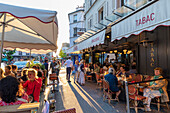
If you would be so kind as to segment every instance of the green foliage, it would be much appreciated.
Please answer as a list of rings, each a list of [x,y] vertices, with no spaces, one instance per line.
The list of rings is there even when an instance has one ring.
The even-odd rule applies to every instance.
[[[61,48],[59,55],[61,58],[66,58],[67,57],[66,52],[65,54]]]
[[[8,60],[9,61],[13,59],[13,56],[12,56],[16,51],[16,49],[12,50],[4,50],[3,54],[7,56],[6,57]]]
[[[45,68],[45,66],[44,65],[40,63],[36,63],[35,65],[34,60],[36,59],[31,60],[33,61],[27,62],[26,67],[28,67],[32,68],[34,66],[39,66],[41,69],[42,70],[46,69]]]

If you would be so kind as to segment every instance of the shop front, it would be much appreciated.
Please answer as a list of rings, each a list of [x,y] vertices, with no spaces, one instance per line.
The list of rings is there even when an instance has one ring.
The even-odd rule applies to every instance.
[[[117,52],[115,53],[118,55],[122,54],[127,61],[131,61],[132,60],[136,62],[137,66],[138,73],[145,75],[154,75],[153,71],[155,67],[161,67],[163,70],[163,76],[168,78],[169,81],[170,75],[170,23],[170,13],[168,12],[170,8],[168,4],[170,4],[170,0],[159,0],[150,4],[146,4],[146,5],[130,14],[126,17],[116,23],[112,25],[111,31],[112,37],[111,39],[112,43],[119,45],[114,48]],[[121,57],[119,55],[118,60],[122,61]],[[131,50],[130,54],[127,54],[129,50],[130,52]],[[170,87],[168,90],[170,91]]]
[[[105,29],[104,29],[100,31],[91,36],[84,40],[73,46],[67,50],[67,54],[80,53],[84,54],[82,56],[82,58],[86,60],[87,63],[92,62],[94,63],[95,62],[97,61],[95,60],[99,61],[99,54],[95,52],[95,47],[101,44],[104,44],[105,38]]]

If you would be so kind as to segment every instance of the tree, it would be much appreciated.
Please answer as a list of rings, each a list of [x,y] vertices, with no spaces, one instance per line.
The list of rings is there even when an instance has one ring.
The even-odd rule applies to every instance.
[[[61,48],[59,55],[61,58],[66,58],[67,57],[66,52],[65,54]]]
[[[12,50],[4,50],[3,54],[5,55],[8,60],[8,64],[13,58],[13,56],[12,56],[16,51],[16,49]]]

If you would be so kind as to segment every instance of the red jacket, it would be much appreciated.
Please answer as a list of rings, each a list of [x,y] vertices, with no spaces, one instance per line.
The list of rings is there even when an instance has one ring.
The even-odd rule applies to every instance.
[[[40,102],[39,101],[40,91],[42,84],[42,79],[40,78],[36,79],[33,81],[33,82],[29,80],[26,81],[23,85],[24,88],[28,88],[27,89],[26,93],[29,95],[32,94],[32,92],[34,97],[34,101]],[[34,94],[33,92],[33,88],[34,90]],[[34,87],[35,85],[35,89]]]

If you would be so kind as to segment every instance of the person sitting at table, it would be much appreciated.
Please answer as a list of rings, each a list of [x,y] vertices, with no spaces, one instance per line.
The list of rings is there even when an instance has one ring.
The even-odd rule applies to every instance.
[[[93,67],[92,63],[89,63],[90,67],[89,65],[90,71],[93,71],[94,69],[94,65]]]
[[[90,63],[89,63],[86,69],[86,74],[89,75],[91,74],[90,67]]]
[[[38,78],[37,73],[38,72],[34,69],[31,68],[27,70],[28,80],[23,84],[23,88],[27,88],[27,89],[26,93],[30,96],[28,97],[31,97],[29,101],[35,102],[39,102],[40,91],[42,84],[42,79],[40,78]]]
[[[18,69],[16,65],[11,65],[12,69],[12,71],[15,75],[16,78],[17,76],[17,71]]]
[[[5,78],[3,69],[1,67],[0,69],[1,73],[0,74],[0,80],[4,78]]]
[[[96,80],[96,74],[99,74],[100,72],[99,62],[98,64],[97,62],[94,66],[94,71],[95,72],[91,73],[92,77],[92,79],[94,82],[98,82]]]
[[[6,65],[8,66],[5,66],[5,71],[4,75],[7,76],[11,76],[15,77],[15,75],[12,71],[12,69],[10,65]]]
[[[155,97],[161,96],[161,101],[164,102],[168,102],[169,100],[168,94],[166,90],[167,90],[166,87],[166,81],[167,80],[163,79],[161,80],[160,80],[149,82],[149,86],[148,87],[144,89],[144,95],[146,98],[145,102],[144,103],[146,106],[146,111],[151,111],[150,107],[151,99]],[[155,74],[151,79],[151,80],[163,78],[162,74],[161,76],[162,72],[162,69],[158,67],[159,68],[155,68],[154,70],[154,74]]]
[[[29,100],[28,95],[23,88],[21,81],[18,87],[19,89],[16,95],[19,101],[20,100],[24,102],[29,102]]]
[[[26,103],[26,102],[19,100],[18,100],[17,96],[16,96],[19,89],[19,84],[18,80],[14,77],[10,76],[8,76],[6,77],[2,79],[1,78],[0,85],[0,95],[1,99],[0,102],[0,106],[16,105]]]
[[[118,97],[121,92],[121,91],[118,86],[118,82],[117,77],[112,73],[116,73],[113,71],[116,71],[112,68],[109,68],[109,74],[108,74],[104,76],[105,80],[109,82],[109,86],[111,91],[114,92],[116,92],[116,99],[118,99]]]
[[[120,73],[115,76],[120,77],[122,77],[122,80],[126,80],[131,79],[131,75],[130,77],[129,73],[126,72],[126,67],[124,65],[120,67]]]
[[[23,70],[22,68],[20,80],[20,83],[22,78],[22,82],[25,83],[28,79],[28,77],[26,73],[27,72],[27,68],[24,68]]]
[[[129,69],[129,74],[136,74],[137,72],[136,68],[136,64],[132,64],[130,71]]]

